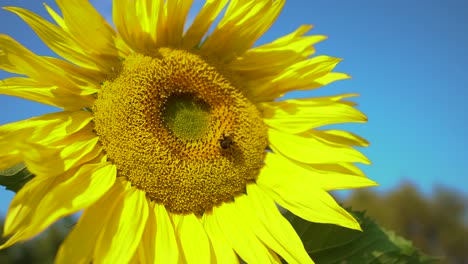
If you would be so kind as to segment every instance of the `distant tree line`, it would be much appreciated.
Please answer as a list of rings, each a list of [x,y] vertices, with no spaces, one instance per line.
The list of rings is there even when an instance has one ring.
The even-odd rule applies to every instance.
[[[426,254],[434,256],[441,257],[441,263],[454,264],[468,264],[468,204],[466,196],[449,189],[441,187],[436,188],[430,197],[423,196],[413,184],[405,183],[389,193],[378,193],[369,189],[362,189],[354,191],[350,196],[343,200],[344,206],[357,210],[365,210],[368,216],[372,217],[383,227],[394,231],[398,234],[410,240]]]

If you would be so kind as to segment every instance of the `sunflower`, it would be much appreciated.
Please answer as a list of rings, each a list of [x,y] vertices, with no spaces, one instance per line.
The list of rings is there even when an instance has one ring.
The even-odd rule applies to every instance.
[[[80,218],[62,245],[56,257],[57,263],[128,263],[238,263],[240,259],[249,263],[279,263],[281,258],[290,263],[312,263],[298,235],[278,209],[278,205],[309,221],[334,224],[353,229],[361,229],[355,219],[337,204],[326,191],[375,185],[353,163],[369,164],[369,160],[353,147],[369,145],[365,140],[351,133],[333,129],[316,129],[322,126],[347,122],[366,122],[366,117],[348,100],[355,93],[325,97],[283,100],[278,98],[291,91],[313,89],[350,76],[332,71],[340,59],[328,56],[314,56],[313,45],[326,37],[305,35],[312,27],[307,25],[270,43],[254,47],[254,43],[273,23],[285,3],[281,0],[207,0],[188,28],[184,25],[193,0],[113,0],[113,27],[85,0],[57,0],[61,15],[45,4],[54,24],[27,10],[16,7],[4,7],[23,19],[61,59],[36,55],[8,36],[0,34],[0,68],[18,76],[0,81],[0,93],[59,107],[62,111],[4,125],[0,129],[0,170],[22,162],[36,176],[18,192],[11,203],[5,222],[5,235],[11,236],[1,248],[32,238],[62,217],[82,211]]]

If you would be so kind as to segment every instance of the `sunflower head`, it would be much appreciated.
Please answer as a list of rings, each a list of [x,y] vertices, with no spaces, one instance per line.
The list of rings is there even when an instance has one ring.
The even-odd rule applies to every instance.
[[[266,44],[254,47],[256,40],[270,27],[284,5],[284,0],[207,0],[189,26],[184,24],[193,1],[177,0],[113,0],[113,27],[85,0],[57,0],[61,15],[46,5],[54,24],[27,10],[16,7],[4,8],[20,16],[60,58],[38,56],[8,36],[0,35],[0,68],[17,75],[0,81],[0,93],[21,97],[65,109],[58,112],[0,126],[0,170],[23,162],[35,176],[13,199],[5,222],[5,235],[12,235],[0,249],[33,237],[60,218],[83,210],[81,217],[59,250],[56,262],[108,263],[239,263],[239,259],[249,263],[279,263],[280,257],[290,263],[312,263],[297,234],[278,210],[277,204],[306,220],[360,229],[356,220],[336,203],[326,191],[375,185],[353,163],[369,163],[368,159],[353,147],[368,145],[367,141],[349,132],[319,127],[346,122],[366,122],[366,117],[347,99],[356,95],[349,94],[316,98],[286,99],[280,97],[291,91],[315,89],[338,80],[350,78],[345,74],[332,71],[340,59],[328,56],[314,56],[314,45],[326,37],[306,35],[312,26],[301,26],[295,31]]]
[[[265,154],[267,143],[267,129],[258,110],[229,79],[224,77],[221,70],[200,56],[186,51],[161,48],[158,52],[158,56],[151,57],[138,54],[129,56],[122,64],[121,69],[110,79],[103,83],[92,108],[94,115],[95,131],[100,138],[109,160],[116,164],[120,176],[126,178],[135,186],[146,192],[148,197],[165,205],[170,211],[180,213],[200,213],[224,202],[230,201],[237,195],[245,192],[246,184],[253,181],[259,173]]]

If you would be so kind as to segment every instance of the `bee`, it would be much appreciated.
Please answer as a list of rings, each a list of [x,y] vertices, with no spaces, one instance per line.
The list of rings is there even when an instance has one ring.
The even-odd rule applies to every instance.
[[[220,146],[222,149],[226,149],[230,147],[234,143],[232,135],[228,133],[224,133],[222,139],[219,139],[220,145]]]

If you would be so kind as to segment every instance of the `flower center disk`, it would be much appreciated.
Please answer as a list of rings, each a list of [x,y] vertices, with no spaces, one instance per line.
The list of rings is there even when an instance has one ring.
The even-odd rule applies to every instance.
[[[223,202],[230,201],[235,196],[245,191],[245,186],[256,178],[263,164],[267,142],[267,129],[258,110],[228,78],[226,73],[200,56],[186,51],[161,48],[156,56],[132,55],[126,58],[118,72],[103,84],[93,107],[95,128],[108,157],[118,167],[118,176],[127,178],[133,185],[146,192],[149,198],[165,205],[170,211],[178,213],[202,213]]]

